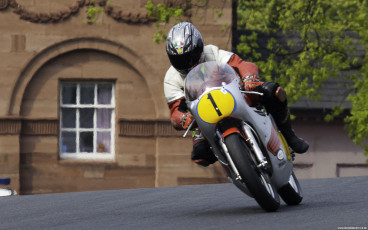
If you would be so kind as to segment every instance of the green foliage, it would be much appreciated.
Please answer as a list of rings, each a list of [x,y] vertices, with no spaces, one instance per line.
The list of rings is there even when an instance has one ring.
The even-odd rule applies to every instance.
[[[155,16],[159,22],[163,22],[168,23],[171,17],[173,17],[176,19],[180,17],[183,13],[183,10],[179,7],[181,6],[170,7],[164,4],[160,3],[156,5],[150,0],[149,0],[146,5],[146,8],[148,12],[148,16],[150,17]]]
[[[328,1],[322,0],[239,0],[238,15],[238,26],[240,30],[245,30],[246,34],[240,37],[241,42],[237,47],[238,52],[249,61],[256,62],[264,79],[275,81],[283,85],[289,96],[289,101],[293,103],[303,96],[313,100],[320,100],[323,83],[330,78],[343,78],[352,82],[351,87],[353,93],[349,95],[347,99],[352,105],[351,113],[345,120],[350,136],[355,143],[363,145],[368,136],[368,59],[366,54],[368,42],[368,0],[332,0]],[[344,111],[337,104],[325,118],[326,121],[330,121]],[[341,73],[353,69],[355,74],[346,75]],[[365,53],[357,56],[358,50]],[[368,146],[364,146],[367,151]]]
[[[182,16],[184,12],[182,8],[182,6],[176,6],[172,7],[165,4],[160,3],[156,5],[150,0],[146,3],[146,8],[148,12],[148,16],[151,17],[155,17],[157,20],[155,24],[157,28],[163,23],[165,24],[169,23],[171,18],[175,18],[174,19],[175,22],[179,22],[181,17]],[[166,35],[164,31],[162,30],[158,30],[154,35],[153,39],[155,43],[159,43],[165,41],[166,39]]]
[[[192,17],[200,20],[203,19],[203,15],[199,14],[192,15],[194,9],[205,9],[203,10],[211,9],[216,17],[219,18],[223,16],[223,7],[212,7],[209,0],[195,0],[173,1],[165,1],[165,4],[161,3],[155,4],[150,0],[148,0],[145,6],[148,12],[148,17],[153,17],[157,20],[155,25],[158,29],[156,33],[154,34],[153,39],[155,43],[160,43],[166,41],[166,34],[160,27],[170,23],[177,23],[181,21],[190,21],[191,16]],[[226,31],[229,27],[229,25],[224,25],[221,31]],[[221,0],[224,4],[230,0]],[[176,3],[180,1],[182,3]]]
[[[355,143],[363,146],[368,156],[368,149],[367,141],[368,133],[368,58],[367,54],[368,38],[368,0],[238,0],[238,29],[246,33],[240,37],[240,42],[237,47],[237,52],[248,61],[253,61],[258,65],[262,78],[268,81],[275,81],[284,87],[288,94],[289,103],[293,103],[305,96],[312,100],[320,100],[324,83],[330,78],[338,78],[352,83],[349,87],[352,93],[345,99],[352,104],[351,113],[345,118],[346,126],[352,139]],[[155,4],[150,0],[145,4],[150,16],[157,18],[156,27],[166,25],[173,18],[175,23],[182,20],[185,14],[192,9],[192,6],[206,8],[210,8],[208,0],[186,0],[186,6],[175,6],[175,4]],[[332,108],[332,112],[325,117],[325,121],[331,121],[337,116],[341,115],[344,109],[337,105]],[[159,29],[153,40],[158,43],[166,40],[166,33]],[[216,8],[211,9],[220,17],[223,12]]]
[[[349,131],[349,135],[355,143],[364,147],[365,153],[368,157],[368,146],[367,142],[368,132],[368,71],[368,67],[366,63],[361,72],[362,76],[359,78],[353,78],[354,83],[354,87],[356,91],[355,94],[349,95],[348,99],[353,105],[353,106],[350,112],[352,114],[344,119],[346,123]]]
[[[335,117],[339,115],[343,112],[343,108],[339,107],[341,106],[335,105],[332,109],[332,110],[331,114],[327,114],[325,117],[325,121],[328,122],[329,122],[333,121]]]
[[[99,21],[97,19],[100,14],[106,11],[105,10],[103,7],[101,7],[95,6],[95,0],[92,0],[91,3],[93,4],[89,5],[89,6],[86,12],[87,14],[87,20],[85,22],[89,24],[92,24],[99,23]],[[107,3],[108,5],[112,3],[109,0]]]

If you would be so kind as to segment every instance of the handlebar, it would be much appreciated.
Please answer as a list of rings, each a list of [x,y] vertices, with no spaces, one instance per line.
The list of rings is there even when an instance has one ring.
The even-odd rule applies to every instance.
[[[265,94],[255,91],[241,91],[242,93],[246,94],[250,94],[262,96]]]
[[[186,131],[183,136],[183,138],[185,138],[187,134],[192,127],[195,121],[193,118],[193,121],[191,123],[188,127]]]

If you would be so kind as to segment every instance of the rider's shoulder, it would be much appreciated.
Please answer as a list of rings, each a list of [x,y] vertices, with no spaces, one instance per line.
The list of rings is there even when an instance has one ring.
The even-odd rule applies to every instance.
[[[169,81],[169,82],[171,81],[178,80],[182,78],[181,74],[172,66],[170,66],[170,67],[167,71],[165,75],[165,79],[164,80],[165,82]]]
[[[205,61],[218,61],[222,62],[227,63],[230,58],[233,54],[232,52],[227,51],[223,50],[216,46],[211,44],[204,46],[204,53]]]
[[[209,45],[205,45],[204,48],[204,53],[214,53],[219,51],[219,47],[216,46],[211,44],[207,44]]]

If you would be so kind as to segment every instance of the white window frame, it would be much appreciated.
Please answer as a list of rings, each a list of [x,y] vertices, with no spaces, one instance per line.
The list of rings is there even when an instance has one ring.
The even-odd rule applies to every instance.
[[[97,81],[61,81],[60,86],[59,119],[59,157],[61,160],[72,159],[95,160],[113,160],[115,157],[115,112],[116,108],[115,95],[115,82]],[[104,108],[112,109],[111,117],[110,128],[97,128],[97,114],[95,110],[93,120],[93,128],[80,128],[79,119],[80,114],[79,110],[84,108],[91,108],[95,109]],[[62,131],[76,132],[76,153],[62,153]],[[111,105],[99,104],[97,102],[97,85],[108,84],[112,86],[111,99]],[[79,152],[80,146],[80,141],[78,137],[81,131],[93,131],[93,152]],[[61,112],[63,108],[76,108],[76,128],[63,128],[62,125],[62,112]],[[103,153],[97,152],[98,148],[97,143],[97,131],[110,131],[110,153]],[[70,84],[76,85],[76,105],[63,104],[62,86]],[[94,104],[80,104],[80,90],[81,86],[86,85],[91,85],[94,84]]]

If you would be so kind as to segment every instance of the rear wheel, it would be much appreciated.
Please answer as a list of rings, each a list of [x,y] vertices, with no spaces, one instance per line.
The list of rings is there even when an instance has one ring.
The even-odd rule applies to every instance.
[[[280,199],[277,191],[272,184],[268,175],[265,171],[257,167],[257,164],[250,150],[246,144],[243,138],[237,133],[233,133],[225,138],[225,143],[228,149],[230,155],[243,181],[246,185],[248,189],[255,199],[260,206],[265,210],[270,212],[275,211],[279,208],[280,204]]]
[[[284,186],[279,189],[279,194],[285,202],[286,204],[291,205],[297,205],[302,201],[303,197],[302,191],[299,183],[294,173],[294,172],[291,173],[288,184]]]

